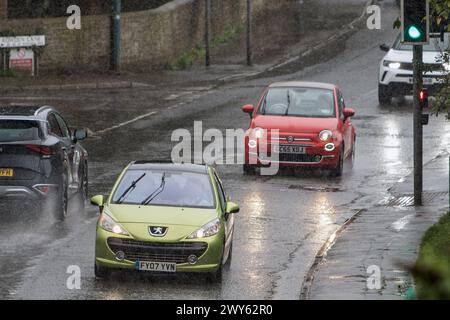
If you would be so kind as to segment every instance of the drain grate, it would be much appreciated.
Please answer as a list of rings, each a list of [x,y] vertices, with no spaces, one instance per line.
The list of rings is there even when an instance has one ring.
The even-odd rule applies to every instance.
[[[391,198],[385,203],[382,204],[389,207],[405,207],[414,206],[414,195],[408,194],[406,195],[396,195]],[[430,192],[428,193],[423,193],[423,203],[427,204],[433,202],[436,198],[446,197],[450,194],[447,192]]]
[[[335,187],[319,187],[307,186],[295,185],[291,185],[287,188],[290,190],[299,190],[308,191],[319,192],[332,193],[337,192],[341,192],[343,191],[339,188]]]

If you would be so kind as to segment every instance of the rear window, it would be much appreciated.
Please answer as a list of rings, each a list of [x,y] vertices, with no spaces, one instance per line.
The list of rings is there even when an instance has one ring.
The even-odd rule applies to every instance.
[[[150,170],[130,170],[126,172],[113,196],[113,203],[118,204],[125,204],[163,206],[186,207],[197,208],[216,208],[215,199],[211,181],[209,176],[205,174],[186,172]],[[133,189],[133,182],[136,182]]]
[[[35,140],[41,139],[41,131],[39,122],[35,121],[19,120],[0,120],[0,142],[30,141]]]

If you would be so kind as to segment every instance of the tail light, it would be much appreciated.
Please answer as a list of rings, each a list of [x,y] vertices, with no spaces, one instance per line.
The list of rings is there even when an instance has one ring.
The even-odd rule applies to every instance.
[[[35,145],[26,145],[27,149],[45,156],[49,156],[57,154],[56,153],[53,149],[47,146]]]

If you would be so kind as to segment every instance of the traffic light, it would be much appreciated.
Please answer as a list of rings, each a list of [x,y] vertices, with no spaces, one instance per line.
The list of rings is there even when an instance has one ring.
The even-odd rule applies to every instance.
[[[429,105],[429,98],[427,89],[421,89],[419,92],[419,98],[420,104],[422,109],[428,109]]]
[[[429,109],[429,98],[427,89],[421,89],[419,92],[419,96],[420,106],[422,111],[421,120],[422,125],[424,126],[429,124],[429,119],[430,117],[428,107]]]
[[[402,33],[402,42],[406,44],[420,45],[421,44],[427,44],[429,40],[429,0],[401,0],[401,11]]]

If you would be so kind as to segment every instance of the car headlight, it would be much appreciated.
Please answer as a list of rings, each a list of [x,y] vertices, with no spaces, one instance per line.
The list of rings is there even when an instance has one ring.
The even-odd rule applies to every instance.
[[[254,130],[253,128],[253,133],[254,137],[258,139],[262,139],[264,136],[264,129],[260,128],[255,128]]]
[[[328,130],[324,130],[320,132],[319,136],[320,140],[325,142],[326,141],[330,140],[331,139],[333,135],[332,131]]]
[[[191,234],[187,239],[198,239],[210,237],[215,235],[220,232],[221,223],[219,219],[216,219],[208,223],[196,231]]]
[[[401,65],[401,63],[400,62],[388,61],[384,61],[383,64],[386,67],[388,67],[392,69],[400,69]]]
[[[127,231],[119,224],[113,220],[110,216],[104,213],[103,212],[99,220],[99,226],[103,229],[109,232],[122,235],[129,235]]]

